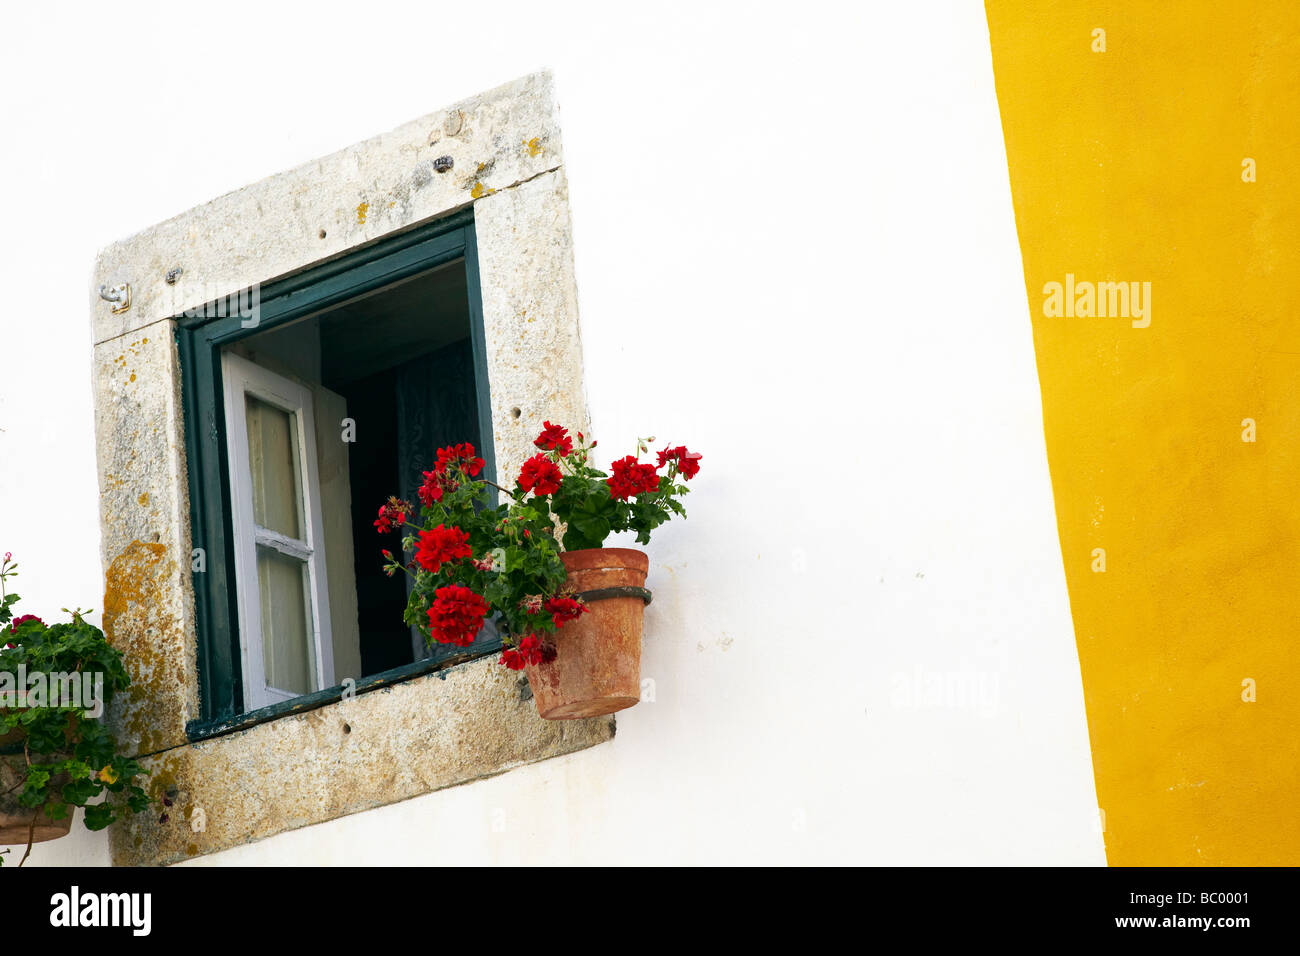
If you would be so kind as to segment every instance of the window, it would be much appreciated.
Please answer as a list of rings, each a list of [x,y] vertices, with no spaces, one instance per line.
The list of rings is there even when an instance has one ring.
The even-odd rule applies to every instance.
[[[411,502],[438,446],[468,440],[476,444],[494,474],[473,226],[465,217],[427,226],[250,295],[237,295],[178,320],[194,540],[204,557],[195,571],[202,718],[186,726],[191,740],[274,717],[306,700],[314,704],[341,694],[344,680],[363,690],[456,660],[491,653],[501,645],[490,622],[471,648],[427,647],[422,632],[401,622],[409,578],[384,575],[379,550],[400,550],[400,535],[379,536],[373,524],[378,505],[393,493]]]
[[[244,699],[249,708],[261,707],[333,686],[334,670],[312,397],[310,390],[230,352],[222,353],[234,551]]]
[[[114,862],[125,865],[168,864],[581,750],[613,739],[614,719],[542,722],[514,674],[496,665],[489,633],[468,661],[434,655],[417,661],[410,633],[401,620],[404,583],[381,572],[377,551],[395,546],[371,526],[380,495],[405,494],[403,478],[438,441],[475,440],[493,475],[514,473],[534,451],[532,441],[546,418],[588,431],[567,183],[550,77],[542,72],[515,81],[212,201],[105,248],[96,260],[91,287],[130,285],[132,306],[123,312],[93,295],[94,392],[105,570],[104,630],[140,669],[110,718],[119,738],[176,793],[171,819],[141,814],[110,830]],[[328,603],[334,686],[259,707],[245,699],[234,536],[234,491],[223,363],[230,353],[310,392]],[[261,296],[256,318],[238,311],[240,289]],[[340,441],[344,418],[356,422],[356,442]],[[208,824],[200,833],[183,824],[201,809]],[[270,485],[285,490],[288,466],[279,467]],[[337,685],[356,674],[355,698]],[[405,440],[421,422],[428,434],[418,442]],[[427,384],[404,392],[400,381]],[[400,334],[405,345],[384,354]]]

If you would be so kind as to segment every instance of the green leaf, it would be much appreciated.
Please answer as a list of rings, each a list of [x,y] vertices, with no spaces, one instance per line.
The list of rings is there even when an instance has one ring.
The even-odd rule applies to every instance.
[[[100,793],[102,789],[98,782],[92,779],[80,779],[71,781],[62,788],[62,794],[63,800],[74,805],[83,806],[91,799]]]
[[[116,815],[112,806],[107,803],[100,803],[85,807],[83,820],[87,830],[98,831],[104,829],[115,821]]]

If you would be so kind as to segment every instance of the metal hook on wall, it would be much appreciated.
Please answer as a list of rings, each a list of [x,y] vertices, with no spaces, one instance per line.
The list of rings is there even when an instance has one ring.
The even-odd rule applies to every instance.
[[[111,303],[116,303],[111,313],[116,314],[124,312],[130,308],[131,302],[130,284],[123,283],[112,287],[100,286],[99,294],[102,299]]]

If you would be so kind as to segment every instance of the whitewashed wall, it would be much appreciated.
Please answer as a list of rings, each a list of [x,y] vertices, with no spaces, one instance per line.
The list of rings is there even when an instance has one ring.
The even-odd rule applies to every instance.
[[[205,858],[198,863],[645,862],[1104,863],[1078,669],[1048,479],[1033,355],[982,5],[958,2],[864,9],[848,4],[655,4],[635,13],[608,5],[498,3],[474,13],[429,4],[324,4],[309,18],[262,4],[224,3],[207,15],[166,3],[90,9],[75,19],[28,7],[0,11],[0,34],[21,37],[0,62],[0,180],[9,185],[0,266],[8,306],[0,316],[0,546],[23,561],[22,610],[48,616],[101,601],[85,282],[96,248],[202,202],[543,66],[555,71],[573,213],[588,400],[606,459],[626,453],[638,434],[687,444],[705,455],[684,522],[662,528],[654,542],[643,670],[657,698],[620,715],[612,744]],[[81,832],[33,852],[35,863],[108,862],[106,838]]]

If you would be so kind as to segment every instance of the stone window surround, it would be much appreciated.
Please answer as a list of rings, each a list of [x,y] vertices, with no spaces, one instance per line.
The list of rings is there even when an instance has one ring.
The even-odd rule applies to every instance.
[[[554,722],[540,721],[518,678],[486,657],[219,737],[190,744],[184,726],[199,715],[191,538],[180,378],[173,317],[214,299],[291,275],[472,205],[477,238],[494,446],[500,475],[517,471],[545,417],[587,430],[567,191],[551,76],[538,72],[354,146],[221,197],[103,250],[95,263],[90,294],[94,350],[93,370],[105,591],[102,623],[111,643],[125,653],[134,685],[110,710],[113,728],[152,772],[151,790],[172,800],[168,823],[146,812],[109,830],[114,864],[167,864],[405,799],[610,740],[614,718]],[[117,314],[97,290],[126,283],[131,288],[131,307]],[[452,169],[439,170],[433,161],[450,156]]]

